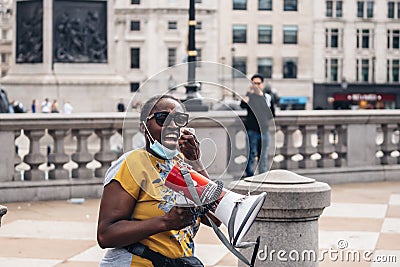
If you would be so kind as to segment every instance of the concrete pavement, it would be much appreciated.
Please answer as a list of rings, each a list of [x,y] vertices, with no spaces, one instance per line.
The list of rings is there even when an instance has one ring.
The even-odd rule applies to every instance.
[[[320,258],[325,258],[320,262],[320,266],[400,266],[400,182],[381,182],[377,183],[342,184],[332,186],[332,205],[325,210],[319,222],[320,227],[319,232]],[[64,201],[6,203],[9,212],[3,217],[3,223],[0,229],[0,267],[17,267],[24,266],[47,267],[89,267],[96,266],[104,253],[96,244],[96,225],[99,203],[99,199],[90,199],[81,204],[76,204]],[[204,263],[208,267],[230,267],[237,266],[237,260],[221,243],[210,228],[203,226],[196,237],[196,254]],[[348,250],[355,252],[370,253],[370,263],[362,259],[357,262],[334,256],[329,257],[329,252],[336,251],[338,256],[343,256],[342,252]],[[264,260],[266,267],[268,259]]]

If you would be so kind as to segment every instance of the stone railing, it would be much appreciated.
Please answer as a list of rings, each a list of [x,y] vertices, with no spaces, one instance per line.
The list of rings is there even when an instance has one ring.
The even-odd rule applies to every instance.
[[[143,141],[138,133],[139,115],[131,113],[124,123],[124,113],[92,113],[88,114],[0,114],[0,139],[1,143],[0,164],[0,202],[48,199],[64,199],[72,197],[98,197],[101,193],[104,174],[113,161],[124,151],[128,151]],[[341,182],[395,179],[400,178],[399,157],[400,144],[399,140],[400,118],[400,110],[388,111],[281,111],[275,120],[276,132],[272,130],[276,146],[272,169],[289,169],[306,176],[313,177],[331,182]],[[191,113],[191,126],[195,128],[199,137],[205,141],[202,155],[209,172],[213,176],[241,177],[246,161],[246,137],[240,117],[226,112]],[[238,115],[242,116],[246,113],[240,111]]]

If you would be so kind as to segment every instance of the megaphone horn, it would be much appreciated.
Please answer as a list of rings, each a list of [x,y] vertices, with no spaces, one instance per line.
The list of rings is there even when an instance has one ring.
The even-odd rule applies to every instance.
[[[177,162],[169,173],[165,181],[165,185],[194,202],[198,206],[209,206],[211,210],[214,214],[228,229],[231,244],[236,247],[241,247],[243,238],[252,225],[258,214],[265,200],[266,192],[252,196],[239,194],[223,188],[222,182],[214,182],[195,171],[188,165],[181,162]]]

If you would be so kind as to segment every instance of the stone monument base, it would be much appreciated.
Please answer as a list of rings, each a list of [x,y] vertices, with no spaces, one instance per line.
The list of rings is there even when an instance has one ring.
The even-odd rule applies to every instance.
[[[40,112],[40,106],[43,100],[47,97],[51,103],[55,99],[57,100],[59,109],[61,110],[65,102],[69,101],[73,107],[73,112],[105,112],[116,111],[117,102],[122,98],[127,104],[131,97],[129,85],[121,76],[113,74],[100,74],[83,75],[73,74],[62,74],[58,75],[50,74],[9,74],[3,78],[2,83],[8,94],[10,100],[17,100],[25,106],[27,110],[31,109],[32,100],[36,99],[38,102],[37,112]]]

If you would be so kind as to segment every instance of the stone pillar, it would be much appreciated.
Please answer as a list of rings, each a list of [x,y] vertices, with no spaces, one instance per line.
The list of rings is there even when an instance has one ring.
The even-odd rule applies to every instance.
[[[371,166],[375,165],[376,159],[376,147],[377,125],[375,124],[349,124],[347,132],[347,161],[349,167],[361,166]]]
[[[40,139],[44,136],[45,132],[44,130],[28,130],[30,131],[25,131],[25,135],[29,138],[30,142],[30,146],[29,153],[24,158],[24,162],[30,166],[30,170],[26,171],[24,174],[24,180],[45,180],[45,174],[41,169],[40,171],[38,166],[46,162],[46,156],[40,153]]]
[[[94,159],[88,150],[88,137],[94,132],[91,130],[82,130],[74,129],[72,131],[72,135],[77,137],[77,151],[71,155],[71,159],[78,164],[78,167],[72,170],[72,178],[84,178],[89,179],[93,177],[93,171],[85,166]]]
[[[6,214],[7,212],[7,207],[0,205],[0,225],[1,227],[1,222],[2,216]]]
[[[14,172],[14,164],[15,144],[14,139],[15,139],[13,131],[1,131],[0,134],[0,142],[2,145],[2,147],[0,155],[0,162],[2,163],[0,169],[1,173],[0,178],[0,182],[5,182],[13,180]]]
[[[64,139],[67,134],[68,134],[68,130],[48,130],[49,134],[53,137],[54,141],[54,149],[53,153],[50,154],[48,159],[49,163],[53,163],[55,165],[55,169],[49,171],[49,179],[67,179],[69,178],[69,174],[68,170],[64,169],[63,165],[69,161],[69,157],[65,152],[64,143]]]
[[[247,178],[241,181],[234,187],[234,191],[241,194],[247,194],[250,189],[253,196],[262,192],[268,193],[265,202],[254,223],[245,237],[243,241],[255,241],[259,235],[261,238],[260,245],[255,266],[272,266],[276,267],[285,266],[318,266],[318,219],[324,208],[330,205],[330,189],[329,185],[325,183],[317,182],[313,179],[301,176],[289,171],[283,170],[272,170],[267,175],[263,174]],[[242,251],[247,258],[251,259],[252,249],[243,249]],[[244,267],[245,265],[239,261],[239,266]]]
[[[96,135],[100,138],[100,151],[95,154],[94,158],[101,163],[101,167],[95,169],[95,177],[105,178],[104,177],[106,172],[111,165],[111,162],[116,159],[116,155],[111,151],[110,146],[110,139],[112,135],[116,132],[114,129],[103,129],[101,130],[97,130],[95,131]]]

